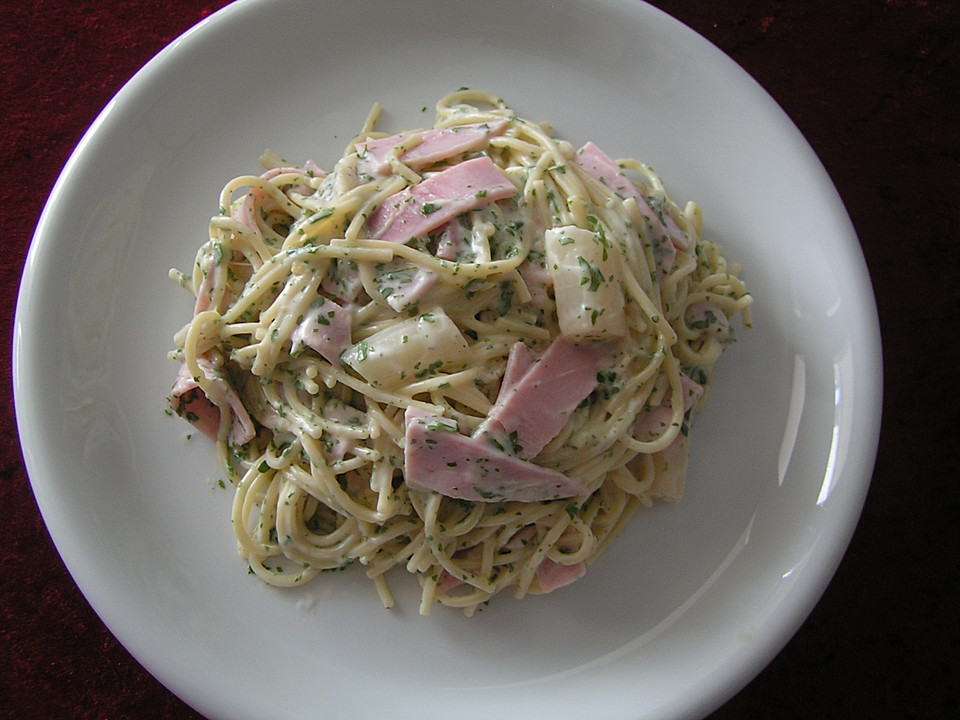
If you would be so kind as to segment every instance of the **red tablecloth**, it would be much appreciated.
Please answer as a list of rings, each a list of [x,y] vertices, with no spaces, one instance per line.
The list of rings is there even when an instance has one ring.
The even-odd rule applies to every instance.
[[[759,677],[715,714],[714,718],[947,717],[958,711],[957,534],[958,514],[958,360],[960,156],[960,8],[951,0],[849,0],[834,3],[773,0],[662,0],[653,3],[704,34],[741,64],[778,100],[809,140],[834,179],[856,226],[877,294],[885,346],[885,414],[876,473],[860,526],[833,582],[803,628]],[[0,7],[0,203],[7,251],[0,260],[1,366],[7,378],[0,399],[0,718],[193,719],[198,716],[145,672],[111,636],[77,590],[54,549],[33,500],[17,442],[10,379],[10,343],[16,294],[23,260],[46,195],[76,142],[110,97],[146,61],[179,34],[227,2],[223,0],[2,0]]]

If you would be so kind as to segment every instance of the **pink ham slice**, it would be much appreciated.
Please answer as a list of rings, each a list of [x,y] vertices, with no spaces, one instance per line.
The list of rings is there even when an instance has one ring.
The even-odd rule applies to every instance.
[[[405,480],[410,488],[437,492],[448,497],[477,502],[535,502],[582,495],[588,491],[581,483],[559,472],[533,464],[498,450],[483,439],[462,434],[453,420],[423,412],[411,407],[406,410],[405,447]]]
[[[652,456],[654,467],[654,478],[650,490],[651,495],[668,500],[677,500],[683,496],[688,459],[687,448],[687,436],[682,432],[678,432],[672,443]],[[638,441],[649,442],[657,439],[667,431],[673,421],[672,396],[668,393],[659,405],[646,409],[640,413],[634,425],[633,435]],[[685,413],[694,407],[704,391],[703,386],[681,373],[680,378]]]
[[[507,362],[498,395],[498,406],[515,392],[519,383],[538,359],[538,354],[522,342],[516,342],[510,349]]]
[[[570,565],[562,565],[549,558],[544,558],[536,572],[537,583],[541,592],[545,594],[570,584],[584,576],[587,570],[586,563],[581,562]],[[444,570],[440,575],[437,582],[437,590],[446,593],[462,585],[462,581]]]
[[[390,151],[413,136],[418,136],[421,142],[399,155],[399,159],[408,166],[414,169],[422,168],[458,155],[483,149],[487,146],[491,137],[502,134],[508,125],[505,120],[489,123],[479,123],[405,133],[388,137],[364,141],[356,144],[357,153],[376,170],[381,170]]]
[[[526,525],[518,531],[503,545],[503,549],[507,551],[514,551],[519,550],[535,540],[537,536],[536,528],[532,525]]]
[[[437,590],[440,592],[446,593],[464,584],[462,580],[456,577],[445,570],[442,570],[438,578],[436,586]]]
[[[328,420],[355,427],[361,423],[362,419],[358,411],[352,407],[336,400],[330,400],[324,405],[323,416]],[[357,445],[357,441],[351,437],[340,435],[334,433],[325,437],[325,454],[329,462],[335,462],[343,460],[347,453],[352,452]]]
[[[459,222],[454,221],[448,223],[443,227],[438,235],[437,246],[435,253],[438,258],[450,261],[455,261],[461,256],[469,252],[472,248],[468,239],[463,232]]]
[[[649,408],[640,413],[634,426],[633,435],[636,439],[642,442],[649,442],[658,438],[667,430],[673,418],[672,401],[669,392],[664,398],[662,404]],[[703,386],[681,373],[680,378],[684,404],[684,413],[692,409],[704,392]],[[678,434],[675,444],[682,438],[682,434]]]
[[[538,567],[536,573],[537,582],[542,592],[547,593],[570,584],[583,576],[586,572],[586,564],[581,562],[570,565],[560,564],[546,557]]]
[[[438,279],[437,274],[432,271],[401,259],[396,258],[389,263],[375,266],[375,283],[379,292],[389,306],[399,313],[418,302],[437,284]]]
[[[170,406],[176,414],[186,419],[199,430],[212,439],[218,439],[221,414],[223,409],[230,411],[232,416],[228,439],[231,444],[240,445],[250,441],[255,435],[255,429],[252,421],[235,390],[223,376],[222,371],[206,358],[200,357],[198,363],[206,378],[213,383],[212,397],[206,396],[184,363],[181,367],[170,397]]]
[[[539,358],[523,342],[512,346],[497,400],[474,435],[484,437],[525,459],[533,458],[558,434],[568,420],[571,412],[590,394],[597,384],[597,373],[603,360],[612,351],[609,344],[579,344],[558,337]]]
[[[351,334],[352,316],[349,308],[342,306],[331,299],[321,296],[311,306],[300,323],[291,334],[292,352],[296,352],[306,346],[312,348],[335,367],[340,367],[340,354],[352,344]]]
[[[391,242],[405,243],[414,238],[422,236],[452,220],[463,213],[493,202],[513,197],[518,190],[488,157],[482,156],[453,166],[391,196],[367,220],[367,230],[370,237]]]
[[[258,212],[266,194],[261,188],[251,188],[241,203],[235,205],[231,212],[232,218],[253,230],[258,230],[258,224],[256,218]],[[264,180],[269,180],[279,175],[289,173],[300,173],[304,171],[294,167],[280,167],[267,170],[259,176]],[[322,177],[325,173],[313,163],[307,163],[304,168],[312,174]],[[304,193],[310,193],[309,188],[302,187],[298,189]]]
[[[204,252],[197,262],[202,274],[200,285],[196,289],[196,296],[194,308],[194,316],[210,309],[213,290],[225,265],[208,244],[204,248]],[[224,304],[222,300],[215,309],[219,312]],[[218,246],[218,252],[222,253],[222,247]]]
[[[397,312],[402,312],[412,305],[420,301],[437,282],[437,276],[433,272],[412,266],[415,270],[411,281],[401,286],[393,294],[386,298],[386,302]]]
[[[697,302],[690,305],[687,309],[684,316],[685,322],[690,329],[704,330],[707,335],[721,342],[725,342],[730,339],[730,322],[724,312],[715,304],[708,302]]]
[[[330,267],[321,284],[322,292],[331,298],[335,298],[343,305],[351,304],[356,299],[363,287],[359,270],[355,262],[344,259],[339,259],[331,262]]]
[[[614,161],[592,142],[587,142],[576,155],[576,163],[593,177],[599,180],[623,198],[634,198],[641,213],[649,224],[651,235],[659,250],[657,259],[659,268],[664,274],[672,270],[677,248],[686,249],[689,244],[685,236],[669,213],[664,213],[662,217],[651,208],[646,198],[626,176]],[[670,242],[664,242],[668,237]]]

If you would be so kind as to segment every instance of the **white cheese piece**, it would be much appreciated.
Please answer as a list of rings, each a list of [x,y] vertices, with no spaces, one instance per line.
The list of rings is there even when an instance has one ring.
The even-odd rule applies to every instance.
[[[455,324],[442,309],[438,308],[403,321],[375,333],[345,350],[340,358],[370,383],[379,387],[395,387],[404,382],[411,382],[432,376],[441,370],[458,370],[462,368],[469,351],[467,341]]]
[[[617,263],[619,259],[609,239],[601,233],[574,226],[565,226],[548,229],[545,234],[547,267],[553,281],[560,332],[569,339],[577,341],[607,341],[622,337],[625,332],[624,305],[624,293],[617,276]]]

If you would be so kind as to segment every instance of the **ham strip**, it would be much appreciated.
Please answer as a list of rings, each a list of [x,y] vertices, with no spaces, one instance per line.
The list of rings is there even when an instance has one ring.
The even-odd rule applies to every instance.
[[[667,430],[673,419],[672,398],[668,393],[659,405],[646,409],[640,413],[634,425],[633,435],[638,441],[647,442],[657,439]],[[698,383],[682,373],[680,377],[681,388],[683,396],[684,412],[691,410],[703,394],[704,388]],[[683,436],[679,434],[675,443],[679,441]]]
[[[687,249],[689,245],[687,239],[669,213],[657,213],[651,207],[648,200],[626,176],[614,161],[592,142],[587,142],[576,155],[576,163],[593,177],[600,181],[621,197],[635,199],[638,209],[648,223],[652,240],[655,244],[657,265],[663,274],[668,273],[672,269],[677,249]]]
[[[328,270],[321,284],[322,291],[328,296],[337,300],[344,305],[351,304],[358,296],[362,287],[362,281],[355,262],[344,259],[338,259],[332,261]]]
[[[557,338],[540,358],[534,358],[531,351],[520,343],[511,348],[503,383],[496,402],[475,434],[486,438],[525,459],[533,458],[557,435],[569,419],[570,414],[597,386],[597,373],[603,359],[610,351],[609,344],[577,344],[562,338]]]
[[[479,123],[419,131],[364,141],[356,144],[356,149],[361,158],[379,172],[387,168],[386,160],[390,152],[400,144],[415,137],[419,139],[419,143],[408,150],[399,153],[399,159],[406,165],[414,169],[419,169],[461,154],[481,150],[487,146],[491,137],[502,134],[508,125],[507,120],[489,123]]]
[[[367,220],[367,230],[371,237],[391,242],[404,243],[421,236],[447,223],[463,213],[493,202],[513,197],[518,190],[488,157],[479,157],[453,166],[391,196]]]
[[[522,342],[516,342],[510,349],[507,362],[498,395],[498,402],[512,395],[516,390],[519,383],[538,359],[538,354]]]
[[[581,562],[570,565],[563,565],[545,557],[538,567],[536,572],[537,584],[541,592],[546,594],[572,583],[585,575],[587,570],[586,563]],[[438,591],[446,593],[462,585],[462,581],[444,570],[440,575],[436,586]]]
[[[542,592],[547,593],[570,584],[581,577],[586,573],[586,564],[581,562],[570,565],[563,565],[545,557],[538,567],[536,573],[537,582]]]
[[[651,495],[667,500],[677,500],[683,497],[688,460],[687,437],[683,432],[678,432],[672,443],[659,452],[653,454],[654,479],[649,491]],[[659,405],[646,409],[639,414],[634,426],[633,435],[638,441],[645,442],[656,440],[668,430],[673,420],[672,393],[667,393]],[[703,395],[704,387],[682,373],[680,378],[684,412],[691,410]]]
[[[697,302],[691,304],[686,310],[684,318],[687,327],[694,330],[702,330],[707,335],[721,342],[727,342],[731,336],[730,321],[720,307],[711,302]]]
[[[320,296],[310,307],[303,319],[291,333],[292,346],[290,351],[295,354],[306,346],[312,348],[335,367],[340,367],[340,354],[352,344],[351,335],[352,316],[349,309],[328,298]]]
[[[233,252],[218,240],[211,239],[202,246],[196,260],[195,277],[196,270],[200,270],[200,281],[195,290],[196,297],[194,308],[194,316],[211,309],[221,314],[232,302],[233,287],[230,279],[231,273],[228,265],[232,260]],[[215,304],[213,300],[219,285],[223,288]]]
[[[582,495],[587,492],[586,487],[579,482],[559,472],[533,464],[498,450],[482,438],[467,436],[459,432],[456,422],[448,418],[423,412],[411,407],[406,410],[405,447],[405,480],[410,488],[439,492],[444,496],[476,502],[501,502],[506,501],[535,502]]]
[[[377,289],[388,305],[399,313],[421,300],[438,282],[438,276],[433,271],[423,268],[399,258],[395,258],[392,262],[376,266],[374,277]]]
[[[327,420],[351,427],[357,427],[362,421],[362,416],[356,409],[338,400],[329,400],[323,408],[323,417]],[[357,444],[356,439],[344,433],[331,433],[324,436],[326,456],[329,462],[335,462],[343,460],[347,453],[353,451]]]
[[[171,409],[179,416],[185,419],[206,435],[214,440],[218,439],[221,411],[228,408],[232,415],[228,439],[231,444],[240,445],[250,441],[255,435],[255,429],[252,421],[235,390],[223,375],[222,370],[214,365],[208,358],[198,357],[197,361],[206,379],[213,383],[213,397],[208,397],[201,388],[199,384],[192,376],[185,363],[182,364],[169,399]]]
[[[232,218],[256,232],[259,228],[256,218],[266,194],[261,188],[255,187],[249,190],[242,202],[235,205],[231,212]],[[269,180],[279,175],[289,173],[302,173],[303,171],[295,167],[280,167],[270,169],[261,174],[260,179]],[[324,173],[319,167],[312,163],[308,163],[305,167],[308,171],[322,177]],[[311,192],[308,188],[300,187],[299,191],[303,193]]]
[[[464,234],[458,222],[454,221],[447,223],[440,231],[438,235],[437,244],[435,255],[439,258],[450,261],[455,261],[460,257],[464,257],[473,250],[472,249],[469,240]]]

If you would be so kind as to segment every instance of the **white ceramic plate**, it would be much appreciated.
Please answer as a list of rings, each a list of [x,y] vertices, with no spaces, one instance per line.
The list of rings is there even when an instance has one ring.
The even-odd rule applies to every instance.
[[[830,180],[801,136],[772,100],[726,56],[678,22],[635,0],[442,2],[243,0],[216,14],[161,52],[111,102],[77,148],[49,200],[29,255],[16,318],[15,389],[22,444],[38,502],[57,546],[82,591],[122,643],[169,688],[210,718],[390,717],[394,720],[448,717],[675,718],[704,716],[750,680],[798,628],[830,579],[858,518],[874,459],[880,408],[879,342],[873,297],[855,235]],[[696,422],[687,498],[642,513],[585,578],[560,592],[519,603],[505,596],[472,620],[439,607],[430,618],[418,617],[414,583],[394,582],[401,606],[387,612],[359,571],[333,575],[296,591],[274,591],[248,576],[235,551],[228,518],[231,493],[215,488],[218,471],[211,447],[163,411],[175,368],[164,356],[189,311],[189,298],[165,276],[169,267],[189,267],[225,180],[256,169],[259,152],[269,147],[292,159],[332,163],[377,100],[387,108],[381,127],[396,130],[430,124],[436,98],[463,85],[497,92],[526,117],[549,121],[574,144],[592,139],[614,156],[639,156],[660,171],[676,201],[697,200],[704,209],[707,233],[738,263],[756,298],[755,325],[722,359],[712,402]]]

